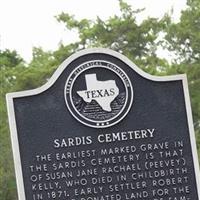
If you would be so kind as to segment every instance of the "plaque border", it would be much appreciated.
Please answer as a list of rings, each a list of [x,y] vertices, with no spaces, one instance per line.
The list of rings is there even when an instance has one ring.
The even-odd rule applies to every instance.
[[[153,81],[157,82],[176,81],[181,80],[182,82],[184,94],[185,101],[185,105],[187,116],[188,127],[192,153],[192,156],[194,164],[194,169],[196,181],[197,186],[198,198],[200,200],[200,172],[198,159],[197,148],[195,138],[195,134],[193,124],[191,105],[189,94],[187,77],[186,74],[175,75],[167,76],[154,76],[147,73],[143,71],[125,56],[115,51],[109,49],[101,48],[92,48],[90,49],[82,50],[68,57],[57,69],[53,74],[46,84],[40,87],[35,89],[17,92],[7,93],[6,96],[7,107],[10,132],[12,148],[14,163],[15,173],[17,185],[18,197],[19,200],[26,200],[24,183],[23,176],[21,160],[20,154],[18,137],[17,130],[17,126],[15,116],[14,103],[14,99],[17,98],[37,95],[49,89],[56,81],[60,76],[65,69],[71,62],[80,57],[89,54],[106,54],[117,58],[121,60],[126,64],[133,70],[144,78]]]

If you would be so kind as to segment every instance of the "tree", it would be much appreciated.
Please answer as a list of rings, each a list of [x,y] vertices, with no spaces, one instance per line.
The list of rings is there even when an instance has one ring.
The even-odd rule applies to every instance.
[[[14,178],[13,160],[11,150],[11,146],[10,141],[7,116],[6,110],[5,95],[7,92],[12,91],[13,88],[16,82],[16,78],[13,72],[18,68],[22,68],[23,64],[23,59],[18,55],[16,51],[11,51],[6,49],[6,50],[0,52],[0,106],[0,159],[0,199],[2,200],[17,199],[16,191],[15,176]]]
[[[7,49],[3,51],[1,49],[0,52],[0,65],[1,69],[3,67],[14,67],[23,61],[23,59],[18,55],[16,51],[11,51]]]
[[[95,21],[84,19],[79,21],[75,19],[75,17],[70,15],[66,13],[62,13],[57,17],[58,21],[64,23],[69,30],[74,29],[78,31],[80,40],[76,44],[76,50],[92,47],[106,47],[122,53],[131,59],[135,63],[146,71],[151,71],[151,73],[156,73],[156,67],[161,65],[167,66],[167,61],[159,58],[155,55],[158,48],[158,36],[162,29],[163,25],[163,21],[161,19],[160,21],[154,18],[149,18],[145,20],[140,24],[138,24],[136,19],[137,15],[144,10],[133,10],[130,5],[121,0],[119,0],[121,15],[111,17],[106,21],[101,20],[98,16]]]
[[[182,12],[181,18],[179,23],[175,23],[170,20],[166,29],[166,36],[165,38],[167,42],[166,48],[175,53],[175,58],[172,66],[173,70],[169,73],[186,73],[188,76],[190,93],[194,120],[194,124],[198,141],[198,145],[199,157],[200,155],[200,107],[200,49],[200,0],[187,0],[187,9]]]

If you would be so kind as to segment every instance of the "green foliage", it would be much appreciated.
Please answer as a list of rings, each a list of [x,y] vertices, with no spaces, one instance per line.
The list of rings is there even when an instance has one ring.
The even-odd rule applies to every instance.
[[[199,140],[200,136],[200,0],[188,0],[188,6],[186,10],[182,11],[180,22],[176,23],[170,22],[167,27],[166,32],[167,33],[165,38],[167,42],[167,48],[175,53],[176,57],[173,62],[173,67],[174,73],[186,73],[188,77],[190,93],[193,113],[195,129],[198,140],[198,151],[200,151],[200,144]]]
[[[145,20],[140,24],[137,23],[136,18],[137,14],[141,13],[143,10],[134,10],[127,4],[121,0],[119,1],[120,5],[121,15],[119,16],[114,16],[103,22],[99,17],[94,21],[89,20],[85,19],[78,21],[74,17],[66,13],[62,13],[57,17],[58,21],[64,23],[67,28],[77,30],[79,34],[80,40],[76,44],[78,48],[76,49],[82,49],[92,47],[107,47],[124,54],[145,70],[148,70],[148,67],[151,71],[154,67],[154,73],[156,73],[155,67],[159,65],[167,65],[166,61],[161,59],[156,56],[156,52],[158,48],[158,36],[161,31],[163,27],[163,21],[160,21],[154,18],[149,18]]]
[[[7,49],[5,51],[1,51],[0,49],[0,68],[7,67],[14,67],[23,61],[23,59],[18,55],[16,51],[11,51]]]
[[[0,200],[6,200],[17,199],[16,190],[16,186],[14,174],[13,164],[13,160],[11,151],[11,147],[9,133],[8,123],[6,109],[5,94],[10,91],[11,91],[16,82],[16,78],[13,73],[14,72],[16,68],[21,68],[23,65],[23,59],[14,51],[4,50],[6,51],[0,51],[0,87],[0,141],[0,194]]]
[[[63,61],[77,50],[79,45],[77,44],[79,43],[72,43],[74,44],[70,44],[66,46],[65,46],[62,44],[60,44],[59,49],[54,52],[53,51],[53,56],[55,60],[55,64],[56,66],[61,65],[59,64],[63,62]]]
[[[182,12],[181,20],[180,22],[176,24],[171,22],[170,26],[168,27],[166,39],[168,40],[169,44],[168,48],[172,50],[174,50],[178,57],[178,61],[180,62],[191,63],[198,61],[199,61],[200,57],[200,1],[198,0],[189,0],[188,2],[188,6],[189,6],[186,10]]]
[[[143,10],[135,10],[123,0],[119,0],[121,14],[110,17],[108,20],[104,21],[98,17],[94,21],[86,19],[78,20],[73,16],[66,13],[62,13],[56,18],[59,22],[64,23],[69,30],[76,30],[80,36],[77,42],[68,45],[60,44],[58,49],[53,52],[46,52],[39,48],[33,48],[33,60],[29,63],[24,63],[23,59],[18,55],[16,51],[5,50],[0,52],[0,87],[0,157],[0,200],[13,200],[17,199],[12,157],[5,101],[5,94],[9,92],[31,89],[35,88],[44,84],[60,64],[62,62],[73,53],[84,48],[95,47],[103,47],[110,48],[124,54],[141,68],[149,73],[159,75],[166,75],[183,73],[187,73],[189,82],[190,91],[197,141],[198,151],[200,157],[200,63],[200,0],[188,0],[188,8],[183,12],[179,23],[174,23],[171,19],[169,15],[166,15],[160,20],[153,18],[148,18],[139,23],[136,21],[137,17]],[[171,64],[167,60],[157,57],[157,50],[162,47],[174,53],[175,57]],[[164,40],[159,36],[165,34]]]

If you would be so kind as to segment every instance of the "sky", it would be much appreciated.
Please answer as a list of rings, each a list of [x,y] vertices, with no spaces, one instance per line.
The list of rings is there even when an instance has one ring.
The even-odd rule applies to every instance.
[[[118,0],[0,0],[0,49],[3,50],[7,48],[11,50],[16,50],[28,63],[32,57],[32,47],[41,47],[45,50],[56,50],[61,40],[65,45],[78,39],[76,32],[67,30],[63,24],[58,22],[55,17],[59,15],[62,11],[74,15],[78,19],[86,18],[89,19],[95,19],[98,15],[101,19],[105,20],[114,15],[120,13],[118,2]],[[148,16],[160,18],[167,12],[170,12],[173,7],[174,12],[173,19],[178,21],[182,9],[186,8],[186,0],[127,0],[125,1],[134,7],[132,8],[145,8],[145,11],[140,14],[138,18],[138,22]]]

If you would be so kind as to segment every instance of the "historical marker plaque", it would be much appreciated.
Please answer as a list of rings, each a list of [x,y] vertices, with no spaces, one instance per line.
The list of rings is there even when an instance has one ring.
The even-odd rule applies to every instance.
[[[154,77],[143,72],[125,57],[113,51],[104,49],[90,49],[74,54],[63,63],[54,74],[47,84],[35,90],[7,94],[7,101],[18,190],[19,200],[136,200],[199,200],[200,195],[199,170],[187,82],[185,75],[162,77]]]

